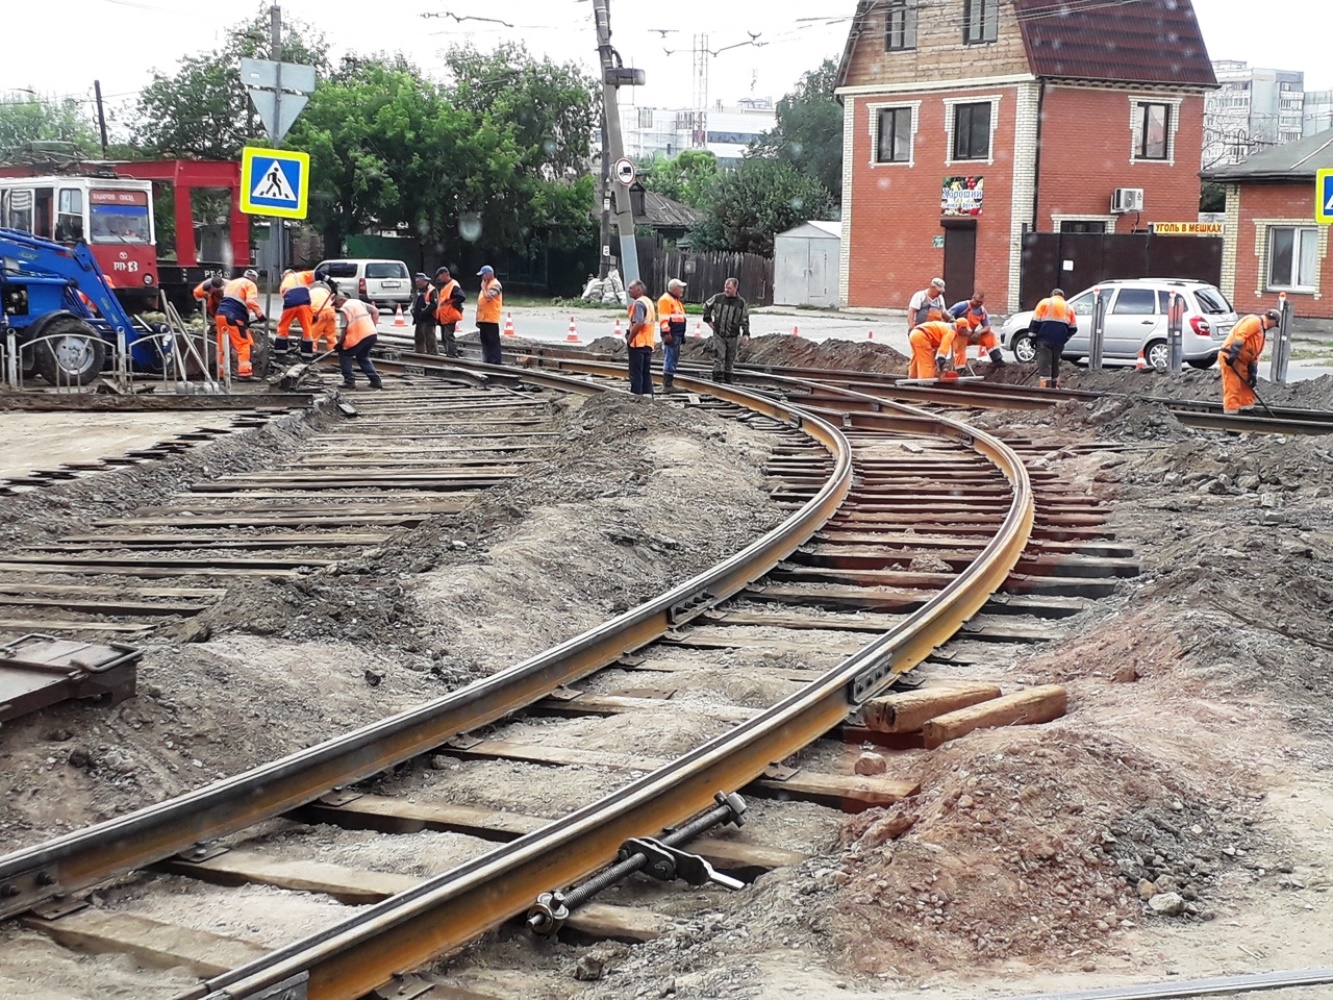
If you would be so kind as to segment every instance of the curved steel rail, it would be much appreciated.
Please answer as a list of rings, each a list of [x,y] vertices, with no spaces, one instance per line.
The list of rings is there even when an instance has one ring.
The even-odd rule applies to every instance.
[[[286,981],[308,975],[309,998],[355,998],[383,984],[395,973],[409,970],[460,947],[527,908],[539,893],[574,883],[614,859],[619,846],[632,837],[655,834],[712,805],[716,791],[739,789],[770,766],[824,735],[895,674],[918,664],[969,620],[1001,586],[1026,546],[1033,522],[1035,504],[1028,475],[1017,455],[998,439],[943,416],[921,413],[901,404],[884,403],[900,417],[907,433],[921,433],[926,426],[989,457],[1012,484],[1013,500],[1000,530],[970,567],[906,621],[823,675],[820,679],[756,717],[643,778],[569,816],[371,907],[331,928],[210,981],[187,997],[226,1000],[258,996]],[[680,386],[756,407],[761,401],[745,391],[677,376]],[[590,375],[623,375],[621,367],[562,361],[558,367]],[[804,417],[805,426],[829,426],[813,417]]]
[[[433,701],[195,791],[0,858],[0,918],[18,914],[43,901],[168,858],[195,845],[243,829],[314,800],[334,788],[359,781],[438,746],[455,735],[489,724],[604,666],[666,633],[671,627],[734,594],[773,568],[801,545],[836,511],[852,486],[851,454],[843,435],[826,422],[769,399],[740,392],[732,396],[749,409],[801,429],[834,455],[833,470],[823,488],[787,521],[724,562],[620,616],[499,673]],[[525,373],[524,380],[583,394],[597,394],[611,387],[543,372]]]

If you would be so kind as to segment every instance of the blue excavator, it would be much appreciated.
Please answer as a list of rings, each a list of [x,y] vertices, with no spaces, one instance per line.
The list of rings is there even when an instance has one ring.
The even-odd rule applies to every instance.
[[[0,227],[0,345],[7,343],[11,331],[15,336],[24,377],[36,374],[54,385],[87,385],[94,381],[114,357],[122,334],[133,370],[159,373],[172,363],[173,338],[168,328],[154,326],[131,318],[117,299],[86,242],[64,245],[20,231]]]

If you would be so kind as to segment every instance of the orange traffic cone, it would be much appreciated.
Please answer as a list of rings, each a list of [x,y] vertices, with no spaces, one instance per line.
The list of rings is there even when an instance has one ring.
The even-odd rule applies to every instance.
[[[869,340],[873,340],[874,339],[874,335],[873,330],[869,330],[871,331],[868,331],[867,339]]]
[[[397,307],[393,324],[396,327],[405,327],[407,324],[403,312],[401,304],[400,303]]]
[[[1137,356],[1135,368],[1140,371],[1145,370],[1147,366],[1143,350],[1141,348]]]
[[[614,336],[618,339],[623,338],[624,334],[624,331],[621,319],[617,318],[614,331]]]
[[[692,337],[696,339],[703,339],[703,325],[701,319],[697,319]]]
[[[572,315],[570,319],[566,342],[577,344],[581,343],[577,331],[575,319]]]
[[[508,337],[515,337],[517,336],[515,331],[512,317],[512,313],[506,313],[506,322],[501,335]]]
[[[794,326],[792,333],[792,337],[799,337],[799,326]]]

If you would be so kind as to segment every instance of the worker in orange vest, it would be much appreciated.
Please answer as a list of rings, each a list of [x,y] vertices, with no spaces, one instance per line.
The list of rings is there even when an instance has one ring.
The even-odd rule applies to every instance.
[[[214,277],[205,280],[195,287],[192,294],[194,299],[200,301],[203,306],[207,323],[213,323],[219,306],[223,296],[223,292],[226,282],[220,277]]]
[[[908,377],[914,379],[935,379],[943,371],[952,370],[957,359],[956,346],[961,341],[964,364],[966,359],[966,346],[970,329],[965,321],[947,322],[940,319],[919,324],[909,334],[912,355],[909,367]]]
[[[657,314],[659,322],[664,355],[663,370],[663,391],[674,392],[674,378],[682,345],[686,335],[687,322],[685,309],[682,299],[687,287],[686,283],[678,279],[668,281],[668,291],[657,301]]]
[[[1048,298],[1041,300],[1033,314],[1029,327],[1037,342],[1036,362],[1042,388],[1058,389],[1059,369],[1064,346],[1077,333],[1077,316],[1065,300],[1063,291],[1056,287]]]
[[[436,281],[439,287],[438,304],[435,315],[441,329],[441,336],[446,355],[451,358],[460,357],[456,339],[457,325],[463,321],[464,315],[462,311],[466,296],[459,282],[452,278],[449,268],[441,266],[436,273]],[[498,352],[498,322],[499,312],[498,307],[492,310],[495,314],[497,327],[496,342]],[[482,319],[479,308],[478,323]]]
[[[306,345],[312,338],[313,317],[311,310],[311,298],[310,287],[317,281],[315,270],[298,271],[286,270],[279,285],[283,301],[283,308],[273,346],[276,352],[284,353],[288,351],[290,330],[293,322],[299,322],[303,337],[302,349],[306,353],[310,353]]]
[[[1244,410],[1252,409],[1257,399],[1254,389],[1258,379],[1258,362],[1266,346],[1266,332],[1280,325],[1281,313],[1274,308],[1260,315],[1246,315],[1232,329],[1219,354],[1219,362],[1222,379],[1224,413],[1234,415]]]
[[[631,393],[651,397],[653,393],[651,362],[656,337],[657,319],[654,304],[646,293],[646,287],[642,281],[633,281],[627,290],[631,300],[629,304],[629,330],[627,336],[630,388]]]
[[[993,331],[989,315],[984,306],[985,292],[975,291],[970,299],[957,303],[949,309],[949,315],[956,321],[962,321],[968,324],[970,333],[967,339],[968,343],[981,346],[987,352],[992,363],[998,365],[1005,364],[1003,358],[998,339]],[[961,354],[963,360],[957,362],[957,367],[963,367],[966,363],[966,345],[960,340],[955,349],[956,356]]]
[[[379,321],[379,310],[375,305],[350,298],[340,292],[333,300],[334,307],[345,317],[346,325],[337,343],[344,388],[351,389],[356,387],[353,360],[367,377],[372,388],[382,390],[383,384],[369,357],[377,341],[377,325]]]
[[[500,340],[500,324],[503,308],[503,291],[501,283],[496,279],[494,269],[487,264],[477,274],[482,280],[478,300],[476,316],[481,341],[483,360],[486,364],[500,365],[503,361]]]
[[[251,354],[253,339],[250,329],[251,320],[265,320],[259,301],[256,281],[259,274],[253,269],[247,269],[241,278],[233,279],[225,284],[216,315],[219,376],[226,374],[222,371],[223,339],[227,337],[236,356],[238,377],[247,380],[253,377]]]
[[[335,294],[326,284],[318,283],[311,286],[311,307],[313,322],[311,341],[302,341],[302,352],[304,356],[311,357],[316,353],[335,350],[337,346],[338,334],[338,313],[333,304]]]

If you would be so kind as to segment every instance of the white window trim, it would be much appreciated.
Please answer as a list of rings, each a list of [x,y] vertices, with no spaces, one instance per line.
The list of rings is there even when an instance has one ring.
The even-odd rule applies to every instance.
[[[979,164],[984,161],[978,159],[954,160],[952,154],[954,139],[956,111],[956,105],[991,103],[990,126],[990,133],[987,158],[984,162],[988,165],[994,165],[995,149],[995,139],[999,121],[999,108],[1003,94],[990,94],[971,97],[945,98],[943,104],[945,109],[946,153],[945,165],[950,166],[956,162],[960,164]]]
[[[1256,297],[1261,298],[1269,297],[1275,292],[1286,292],[1290,295],[1308,295],[1317,301],[1323,297],[1322,280],[1324,265],[1328,256],[1329,226],[1316,226],[1308,219],[1277,218],[1277,219],[1253,219],[1256,230],[1255,254],[1258,259]],[[1305,286],[1286,288],[1268,285],[1269,250],[1271,245],[1271,230],[1275,228],[1293,228],[1308,229],[1313,228],[1317,230],[1316,243],[1315,284],[1309,287]]]
[[[916,137],[919,127],[921,100],[915,101],[889,101],[866,103],[869,114],[870,148],[870,168],[912,168],[915,164]],[[881,162],[877,159],[880,134],[879,115],[881,110],[907,108],[911,110],[910,142],[909,157],[907,161]]]
[[[1054,232],[1062,232],[1064,222],[1086,222],[1093,221],[1106,223],[1106,234],[1114,234],[1120,216],[1113,214],[1102,215],[1096,214],[1052,214],[1051,219]]]
[[[1173,167],[1175,162],[1176,138],[1180,123],[1180,110],[1183,98],[1160,95],[1131,94],[1129,98],[1130,150],[1130,165],[1146,165],[1159,164]],[[1163,104],[1169,107],[1170,124],[1167,133],[1167,159],[1138,158],[1137,153],[1137,144],[1135,136],[1141,114],[1138,107],[1143,104]]]

